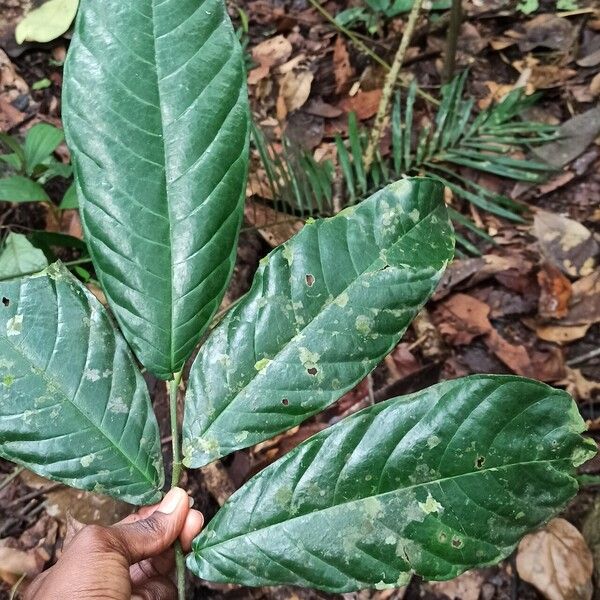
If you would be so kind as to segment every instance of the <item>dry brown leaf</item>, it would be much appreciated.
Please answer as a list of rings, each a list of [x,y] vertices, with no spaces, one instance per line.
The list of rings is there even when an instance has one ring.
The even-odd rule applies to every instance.
[[[517,374],[528,377],[535,377],[534,369],[531,363],[530,357],[525,347],[521,345],[516,345],[511,343],[504,338],[493,328],[485,337],[486,344],[493,353],[512,371]]]
[[[288,113],[298,109],[304,105],[309,97],[314,76],[309,70],[302,70],[300,71],[290,71],[285,74],[280,81],[279,96],[277,100],[277,116],[280,121],[284,119]]]
[[[247,201],[244,208],[245,219],[253,226],[256,227],[261,236],[274,248],[282,244],[299,231],[303,225],[302,219],[292,219],[287,215],[281,213],[267,206],[257,203],[251,201]]]
[[[437,598],[440,594],[452,599],[469,600],[479,600],[482,586],[485,581],[484,574],[480,571],[475,570],[466,572],[451,581],[435,582],[425,584],[423,588],[428,591],[433,593]]]
[[[600,321],[600,271],[595,271],[589,275],[580,279],[573,283],[572,288],[572,296],[568,313],[562,321],[565,324],[583,324],[590,325]]]
[[[271,66],[281,64],[288,60],[292,52],[292,45],[282,34],[263,41],[255,46],[252,50],[252,56],[254,60],[261,65],[266,65]]]
[[[382,91],[379,89],[368,91],[359,91],[356,95],[343,98],[338,104],[338,107],[347,113],[354,112],[359,120],[365,120],[371,118],[377,113]]]
[[[567,365],[566,370],[566,375],[564,379],[557,382],[557,385],[565,386],[567,392],[569,393],[578,400],[591,400],[594,393],[600,390],[600,382],[588,380],[582,373],[580,369],[569,368]]]
[[[336,84],[335,90],[336,94],[342,93],[346,88],[348,83],[354,75],[354,71],[351,65],[350,58],[345,42],[342,36],[338,36],[334,45],[333,58],[333,65]]]
[[[439,305],[434,313],[433,318],[438,327],[439,331],[447,342],[453,345],[463,345],[470,344],[473,339],[491,331],[492,327],[489,319],[490,307],[485,303],[467,294],[457,293]]]
[[[539,242],[542,253],[565,273],[573,277],[590,275],[596,266],[596,257],[599,247],[591,233],[587,228],[577,221],[549,212],[540,210],[535,213],[533,231]]]
[[[553,263],[545,263],[540,271],[538,272],[537,279],[540,286],[540,293],[538,309],[539,314],[542,318],[549,319],[559,319],[565,316],[568,311],[568,306],[571,296],[571,283]]]
[[[600,72],[593,77],[589,87],[591,95],[595,97],[596,96],[600,95]]]
[[[254,61],[258,63],[258,67],[250,71],[248,75],[248,84],[253,86],[269,75],[270,70],[272,66],[281,64],[288,60],[292,52],[292,45],[282,34],[268,39],[260,43],[252,49],[252,56]]]
[[[4,580],[7,584],[12,586],[19,580],[22,575],[33,577],[37,576],[43,569],[45,561],[37,552],[33,551],[28,552],[10,547],[2,546],[5,540],[0,540],[0,579]]]
[[[554,14],[540,14],[531,19],[521,26],[517,32],[505,32],[505,35],[518,39],[518,44],[521,51],[527,52],[540,47],[566,51],[569,50],[574,40],[574,27],[568,19],[559,17]]]
[[[566,520],[559,518],[551,520],[545,528],[535,533],[528,535],[520,542],[516,562],[519,577],[535,586],[549,600],[591,600],[593,591],[591,579],[593,568],[593,557],[581,533]]]
[[[528,54],[525,59],[517,60],[512,63],[513,67],[521,74],[527,73],[526,80],[522,82],[526,85],[526,93],[529,95],[539,89],[549,89],[560,85],[564,85],[565,81],[575,76],[577,71],[559,65],[551,64],[541,64],[540,60]]]
[[[445,297],[455,288],[459,285],[463,288],[470,287],[487,279],[498,273],[505,271],[509,269],[518,267],[520,260],[516,257],[505,257],[489,254],[480,257],[453,261],[446,270],[433,296],[433,300],[436,301]]]
[[[549,324],[541,324],[532,319],[524,319],[523,322],[528,326],[535,330],[537,336],[541,339],[545,341],[556,343],[560,345],[567,344],[573,341],[583,338],[586,334],[590,326],[588,325],[574,325],[568,326]]]
[[[479,108],[483,110],[489,108],[494,103],[498,103],[515,88],[513,84],[500,84],[494,81],[486,81],[485,84],[489,88],[489,93],[486,97],[479,99],[477,103]]]

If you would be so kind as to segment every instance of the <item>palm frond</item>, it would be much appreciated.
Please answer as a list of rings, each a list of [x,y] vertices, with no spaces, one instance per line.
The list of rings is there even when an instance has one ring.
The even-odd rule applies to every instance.
[[[432,123],[417,130],[415,111],[417,86],[414,82],[408,89],[404,99],[397,93],[391,116],[389,153],[383,156],[378,152],[369,172],[365,169],[364,156],[368,140],[368,131],[360,126],[354,114],[349,115],[347,140],[336,136],[337,166],[329,160],[319,163],[307,151],[299,151],[284,137],[280,153],[270,148],[259,128],[253,129],[253,140],[270,183],[277,210],[300,217],[332,214],[335,207],[339,209],[359,201],[391,181],[407,175],[428,175],[441,181],[459,198],[487,212],[517,222],[522,221],[523,206],[507,197],[487,189],[457,171],[463,167],[518,181],[534,183],[545,180],[554,168],[544,163],[522,158],[531,147],[557,138],[557,127],[524,119],[521,114],[538,100],[538,95],[526,96],[522,89],[512,91],[499,103],[475,114],[474,100],[464,95],[467,71],[442,87],[440,105]],[[455,222],[487,241],[494,241],[465,217],[453,209],[452,217]],[[343,201],[333,202],[336,177],[344,187]],[[457,240],[468,252],[477,253],[477,247],[460,235]]]

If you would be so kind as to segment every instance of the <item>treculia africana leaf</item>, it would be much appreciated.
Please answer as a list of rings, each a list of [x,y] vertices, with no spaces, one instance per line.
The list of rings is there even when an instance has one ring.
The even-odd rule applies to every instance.
[[[238,232],[242,217],[248,154],[248,130],[249,114],[242,52],[222,0],[102,0],[82,0],[65,68],[63,114],[68,143],[73,156],[84,231],[97,272],[110,305],[129,344],[143,364],[158,377],[169,378],[183,366],[220,303],[233,266]]]
[[[443,199],[443,186],[427,178],[404,179],[387,187],[355,207],[344,210],[335,217],[309,223],[297,235],[263,259],[249,293],[222,321],[202,348],[191,369],[184,419],[184,451],[186,464],[195,468],[242,447],[250,446],[294,426],[328,406],[368,374],[395,345],[418,310],[429,297],[453,253],[453,236]]]
[[[151,407],[146,385],[124,340],[101,305],[66,269],[57,263],[36,275],[0,282],[0,456],[22,465],[43,476],[83,489],[106,493],[135,504],[148,503],[159,499],[164,477],[157,422]]]
[[[291,584],[340,593],[368,587],[384,588],[406,584],[412,572],[432,580],[449,579],[472,567],[496,563],[510,553],[522,536],[557,513],[577,491],[575,467],[595,454],[595,444],[579,435],[585,426],[569,394],[521,377],[484,375],[444,382],[412,395],[374,405],[317,434],[262,471],[231,497],[195,541],[187,564],[194,573],[211,581],[240,583],[253,586]]]

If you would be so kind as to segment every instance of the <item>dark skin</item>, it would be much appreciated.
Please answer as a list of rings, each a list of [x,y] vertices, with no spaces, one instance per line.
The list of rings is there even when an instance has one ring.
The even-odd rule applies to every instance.
[[[111,527],[87,526],[80,530],[66,547],[57,563],[34,580],[25,594],[25,600],[177,600],[177,590],[171,578],[174,567],[173,543],[179,538],[184,550],[189,551],[193,539],[202,529],[204,520],[201,512],[190,509],[189,497],[184,490],[175,487],[165,497],[160,504],[143,508]]]

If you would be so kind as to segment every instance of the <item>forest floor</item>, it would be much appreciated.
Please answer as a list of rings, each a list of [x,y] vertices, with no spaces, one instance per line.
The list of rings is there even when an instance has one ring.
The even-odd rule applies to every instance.
[[[461,166],[460,173],[484,187],[520,202],[526,209],[523,222],[514,223],[449,194],[446,201],[490,236],[493,243],[462,227],[458,231],[479,250],[480,255],[464,251],[451,265],[435,295],[396,348],[373,374],[321,415],[271,441],[233,455],[216,466],[188,473],[183,483],[209,518],[239,484],[307,437],[369,403],[424,388],[436,382],[473,373],[517,373],[569,390],[575,399],[594,439],[600,439],[600,277],[598,268],[600,221],[600,64],[600,10],[594,1],[562,2],[540,0],[538,11],[527,15],[509,0],[464,1],[464,18],[458,42],[456,71],[468,70],[466,93],[482,111],[519,85],[529,94],[540,91],[540,98],[528,111],[528,118],[557,126],[585,112],[584,122],[575,122],[569,143],[572,158],[542,183],[526,184]],[[284,137],[319,160],[335,155],[334,135],[348,136],[348,114],[353,111],[366,128],[376,115],[386,70],[360,47],[361,41],[383,60],[391,62],[406,23],[406,13],[391,18],[363,9],[364,21],[349,25],[360,45],[347,37],[307,0],[241,0],[229,11],[240,32],[247,52],[249,89],[255,119],[277,152]],[[499,566],[472,571],[451,582],[432,584],[414,579],[406,589],[345,594],[346,599],[409,600],[421,599],[502,600],[546,598],[561,600],[600,598],[600,537],[600,499],[597,486],[584,487],[552,528],[536,539],[535,561],[524,545]],[[23,570],[33,575],[57,559],[67,528],[67,514],[80,521],[111,523],[132,509],[106,497],[75,491],[24,472],[8,482],[14,466],[0,460],[0,599],[8,599]],[[0,53],[0,131],[23,135],[37,121],[60,125],[62,67],[69,36],[48,44],[17,47],[4,30]],[[254,152],[248,188],[248,207],[228,303],[247,291],[259,260],[296,230],[300,220],[281,214],[277,226],[258,220],[274,209],[265,172]],[[415,78],[421,90],[439,99],[448,19],[444,11],[421,14],[402,69],[403,82]],[[0,204],[0,233],[46,230],[82,237],[77,211],[56,212],[41,204]],[[276,599],[329,598],[327,594],[293,588],[254,589],[190,582],[190,597]],[[169,448],[166,395],[162,383],[148,378],[163,432],[165,452]],[[435,106],[420,99],[415,106],[415,122],[419,129],[434,119]],[[351,6],[359,8],[367,5],[330,0],[322,4],[333,15]],[[68,183],[58,180],[47,191],[58,203]],[[583,474],[594,475],[600,471],[600,459],[580,467]],[[68,162],[68,151],[61,145],[57,157]],[[389,135],[383,139],[382,153],[389,144]]]

